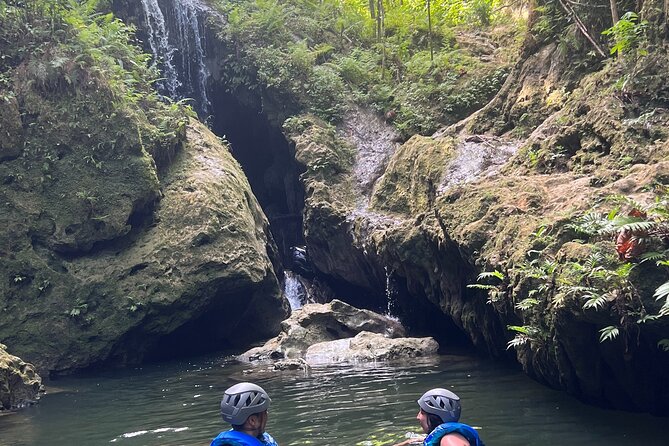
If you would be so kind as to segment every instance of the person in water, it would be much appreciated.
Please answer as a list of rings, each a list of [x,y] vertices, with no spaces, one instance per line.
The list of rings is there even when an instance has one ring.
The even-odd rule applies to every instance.
[[[423,441],[423,446],[484,446],[476,431],[472,427],[459,422],[461,410],[460,399],[455,393],[443,388],[435,388],[424,393],[417,402],[420,408],[416,417],[426,435]],[[393,446],[402,446],[421,441],[419,439],[413,438],[397,444]]]
[[[271,401],[267,393],[259,386],[253,383],[243,382],[232,386],[226,390],[221,402],[221,414],[224,420],[232,425],[232,429],[221,433],[212,441],[210,446],[278,446],[275,440],[265,430],[268,418],[268,409]]]

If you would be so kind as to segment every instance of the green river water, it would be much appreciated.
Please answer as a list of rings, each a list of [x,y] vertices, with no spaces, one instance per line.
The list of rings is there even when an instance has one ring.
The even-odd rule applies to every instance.
[[[464,356],[444,356],[421,363],[340,365],[314,368],[310,371],[248,372],[249,366],[236,363],[223,356],[210,356],[195,359],[152,365],[133,370],[101,372],[91,376],[65,378],[52,382],[48,392],[37,406],[0,417],[0,445],[22,446],[107,445],[119,446],[206,445],[225,427],[218,413],[219,400],[225,388],[241,380],[251,380],[263,385],[273,400],[267,429],[281,445],[360,446],[391,445],[418,431],[416,398],[430,387],[446,387],[458,393],[463,402],[462,421],[475,426],[488,446],[535,445],[669,445],[669,419],[596,408],[581,403],[563,393],[545,388],[514,369],[482,359]]]

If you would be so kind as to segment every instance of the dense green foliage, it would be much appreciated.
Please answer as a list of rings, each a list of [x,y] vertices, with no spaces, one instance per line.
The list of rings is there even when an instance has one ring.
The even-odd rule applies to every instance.
[[[98,12],[107,6],[96,0],[79,1],[69,0],[3,1],[0,6],[0,99],[7,104],[16,104],[22,120],[23,133],[36,138],[25,137],[24,144],[29,152],[32,144],[37,152],[67,140],[69,144],[86,144],[85,140],[100,140],[99,146],[87,155],[90,164],[98,168],[102,166],[100,159],[110,155],[116,147],[135,139],[155,156],[160,159],[159,147],[174,146],[185,124],[183,111],[160,100],[153,86],[158,73],[148,65],[149,56],[142,53],[133,41],[133,30],[111,15]]]
[[[238,88],[262,89],[265,96],[282,104],[289,115],[306,110],[334,123],[339,119],[348,103],[356,102],[372,106],[381,114],[386,114],[405,135],[432,132],[440,125],[460,119],[486,103],[504,82],[517,42],[516,27],[504,25],[514,19],[498,7],[500,2],[493,0],[464,1],[448,0],[432,2],[429,23],[425,2],[414,0],[399,2],[382,2],[326,0],[320,2],[276,0],[219,2],[220,9],[228,17],[229,25],[222,32],[222,36],[237,52],[228,56],[224,74],[227,86],[233,91]],[[503,40],[502,45],[492,43],[491,32]]]

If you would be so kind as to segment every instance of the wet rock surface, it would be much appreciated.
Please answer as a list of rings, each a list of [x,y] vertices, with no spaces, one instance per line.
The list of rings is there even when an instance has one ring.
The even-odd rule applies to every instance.
[[[357,333],[356,337],[318,343],[308,347],[305,356],[306,363],[310,365],[344,362],[360,362],[398,360],[435,355],[439,347],[438,343],[432,338],[389,338],[381,334],[366,332]]]
[[[334,300],[327,304],[308,304],[297,310],[281,324],[281,333],[276,337],[266,342],[263,346],[254,348],[240,355],[240,359],[247,361],[291,359],[302,358],[310,346],[321,342],[353,337],[357,334],[364,331],[377,333],[384,337],[395,338],[404,336],[405,332],[403,327],[398,321],[370,311],[359,309],[338,300]]]
[[[19,358],[10,354],[7,350],[6,346],[0,343],[0,411],[17,409],[36,402],[42,387],[40,376],[35,371],[33,365],[25,362]]]

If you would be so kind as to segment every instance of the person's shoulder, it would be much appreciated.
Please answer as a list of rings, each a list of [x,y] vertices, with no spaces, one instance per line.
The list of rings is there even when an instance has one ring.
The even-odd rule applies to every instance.
[[[442,446],[471,446],[468,440],[463,436],[457,433],[450,433],[441,438],[439,445]]]

